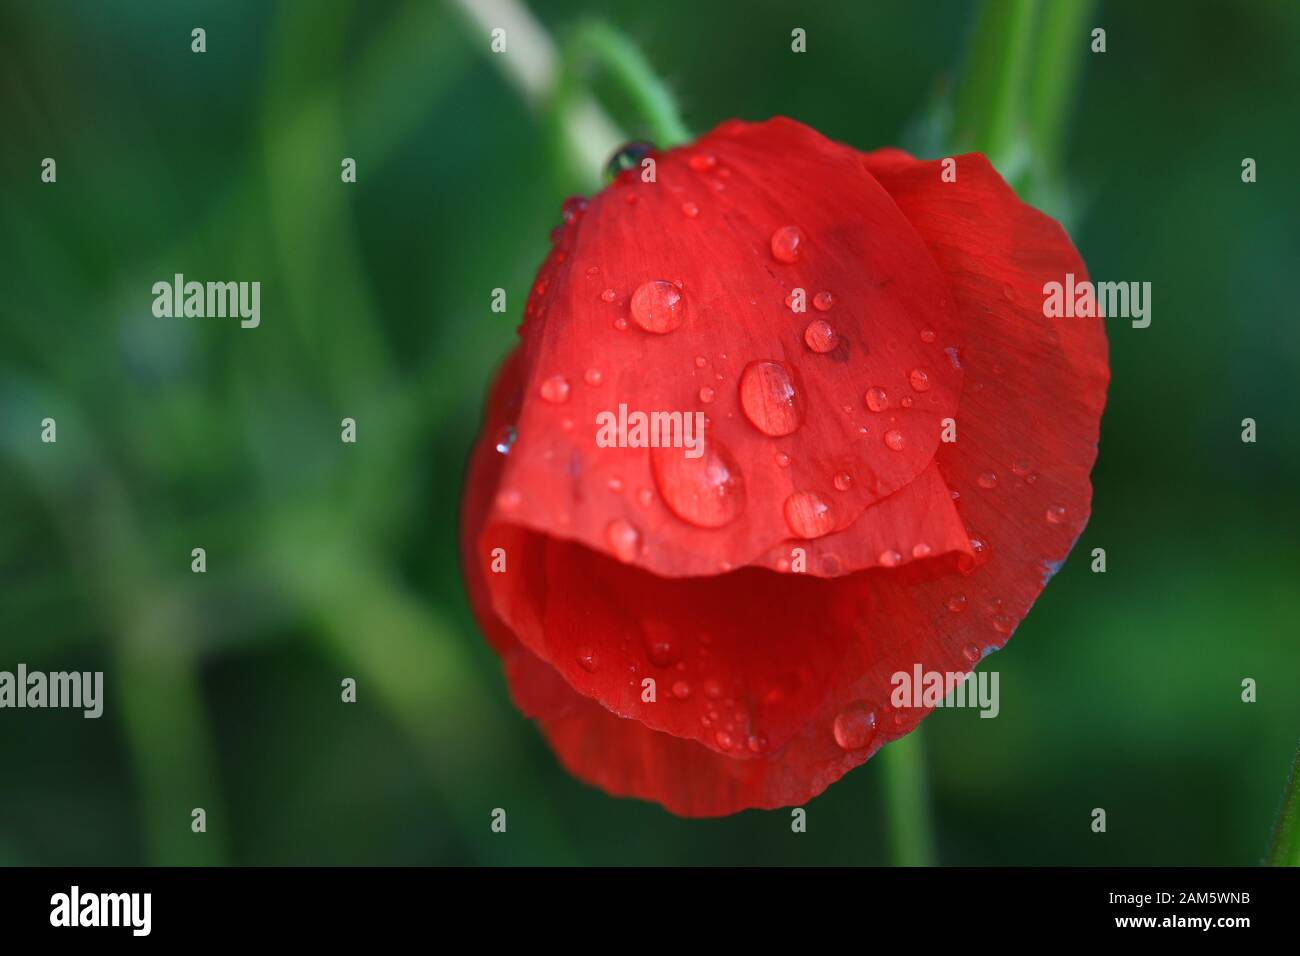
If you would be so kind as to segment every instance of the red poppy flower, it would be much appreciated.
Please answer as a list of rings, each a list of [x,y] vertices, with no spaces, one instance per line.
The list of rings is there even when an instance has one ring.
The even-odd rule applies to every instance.
[[[1089,514],[1090,482],[1108,373],[1101,320],[1044,318],[1042,285],[1086,269],[1060,225],[1020,202],[980,154],[956,158],[956,181],[945,181],[943,166],[890,149],[863,155],[788,119],[726,123],[690,146],[654,154],[653,182],[638,164],[589,201],[570,200],[526,307],[519,345],[497,376],[467,480],[462,538],[468,588],[477,617],[504,664],[513,696],[573,773],[611,793],[655,800],[679,815],[706,816],[803,803],[916,724],[929,709],[891,705],[891,675],[901,671],[964,672],[1005,642],[1076,540]],[[634,428],[617,430],[623,448],[597,438],[621,415],[680,412],[683,425],[705,414],[703,451],[638,444]]]

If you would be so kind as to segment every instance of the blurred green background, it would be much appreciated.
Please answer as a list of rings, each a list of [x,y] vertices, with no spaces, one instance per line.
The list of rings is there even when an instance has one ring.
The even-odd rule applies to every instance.
[[[688,822],[646,803],[612,799],[568,777],[509,700],[497,662],[478,634],[463,597],[455,540],[460,487],[487,377],[506,350],[565,192],[545,123],[497,68],[485,33],[445,2],[3,0],[0,4],[0,669],[105,670],[106,715],[94,722],[67,711],[0,711],[0,864],[877,863],[886,859],[878,760],[858,769],[810,805],[808,833],[792,835],[787,811]],[[939,861],[950,864],[1251,864],[1261,860],[1300,729],[1300,651],[1297,641],[1300,338],[1294,312],[1300,202],[1293,165],[1300,152],[1300,3],[1107,3],[1092,10],[1073,48],[1079,88],[1058,160],[1064,186],[1044,200],[1068,221],[1094,277],[1153,283],[1153,325],[1142,331],[1109,321],[1113,377],[1096,472],[1094,515],[1076,550],[1006,649],[985,665],[1001,670],[1002,717],[939,710],[924,724]],[[544,1],[533,11],[556,39],[593,14],[627,34],[677,93],[691,128],[786,113],[858,148],[926,143],[926,118],[957,76],[975,8],[965,3],[599,2]],[[262,327],[245,332],[231,319],[155,319],[150,286],[179,272],[191,278],[261,280]],[[594,89],[628,134],[644,133],[604,82]],[[1107,28],[1107,53],[1087,53],[1090,27]],[[488,310],[495,286],[509,291],[510,315]],[[342,677],[358,679],[359,703],[340,704]],[[339,443],[342,417],[358,420],[358,444]],[[1087,553],[1105,547],[1109,572],[1090,574]],[[207,548],[208,574],[190,573],[190,549]],[[43,417],[58,419],[58,444],[38,441]],[[491,834],[489,812],[508,809],[508,835]],[[1089,831],[1091,808],[1107,808],[1108,833]],[[208,833],[190,833],[192,807],[208,810]],[[808,53],[789,53],[794,26],[808,30]],[[339,182],[343,156],[356,157],[358,183]],[[1239,701],[1243,677],[1259,681],[1258,703]],[[45,156],[57,159],[58,184],[38,181]],[[1258,443],[1240,442],[1242,418],[1258,419]],[[207,29],[207,54],[190,53],[193,27]],[[1240,182],[1245,156],[1258,160],[1259,183]]]

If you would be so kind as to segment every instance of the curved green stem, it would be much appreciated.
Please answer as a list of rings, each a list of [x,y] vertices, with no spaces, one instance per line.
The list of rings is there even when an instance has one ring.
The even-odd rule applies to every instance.
[[[619,32],[603,22],[589,21],[579,26],[572,38],[570,62],[588,60],[605,70],[627,96],[650,131],[656,145],[661,148],[668,148],[686,142],[693,136],[682,120],[672,93],[655,72],[638,48]]]
[[[925,768],[922,731],[919,726],[906,736],[888,744],[882,749],[876,759],[882,762],[885,807],[889,825],[887,829],[891,862],[898,866],[933,866],[933,840],[930,817],[927,774]]]
[[[1034,61],[1028,74],[1026,113],[1028,135],[1044,166],[1049,169],[1056,165],[1063,142],[1068,115],[1089,39],[1086,23],[1093,6],[1092,0],[1055,0],[1044,6],[1035,46]]]
[[[1272,845],[1268,859],[1269,864],[1275,866],[1300,866],[1300,752],[1298,752],[1283,796],[1283,801],[1274,830]]]
[[[956,103],[956,146],[983,152],[1000,172],[1013,157],[1024,116],[1024,86],[1034,48],[1033,37],[1037,8],[1037,0],[987,0],[976,19]]]

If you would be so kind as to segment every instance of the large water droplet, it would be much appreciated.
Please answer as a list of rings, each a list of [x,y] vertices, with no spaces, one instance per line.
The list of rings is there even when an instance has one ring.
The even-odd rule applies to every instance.
[[[830,502],[820,493],[813,491],[800,491],[792,494],[786,499],[784,506],[784,516],[789,527],[797,537],[808,539],[818,538],[834,530],[835,518]]]
[[[568,401],[570,393],[570,386],[568,380],[562,375],[553,375],[544,380],[540,385],[539,392],[542,399],[552,404],[561,404]]]
[[[654,665],[665,668],[671,666],[677,662],[678,656],[675,646],[669,640],[657,639],[646,643],[647,656]]]
[[[801,425],[802,413],[799,399],[794,386],[790,369],[784,363],[770,360],[761,360],[749,363],[742,372],[739,389],[742,408],[749,421],[764,434],[778,437],[793,433]]]
[[[635,560],[640,547],[641,536],[637,528],[625,519],[619,518],[610,522],[606,529],[606,538],[615,556],[624,563],[630,563]]]
[[[813,352],[822,353],[832,351],[838,343],[838,337],[832,326],[823,319],[815,319],[808,324],[804,332],[804,339],[806,344]]]
[[[897,550],[887,549],[880,554],[879,559],[879,563],[884,567],[889,568],[896,567],[901,564],[903,559],[901,554]]]
[[[819,311],[825,312],[831,309],[834,303],[834,297],[832,293],[828,291],[821,291],[814,296],[813,303],[815,308]]]
[[[991,549],[986,539],[977,534],[973,534],[968,541],[972,552],[970,556],[963,555],[959,558],[958,567],[961,572],[968,575],[987,563],[991,556]]]
[[[847,471],[842,471],[835,474],[833,478],[833,483],[835,488],[840,491],[847,491],[851,487],[852,481],[852,477]]]
[[[888,395],[884,388],[877,386],[873,386],[866,391],[865,396],[865,402],[868,409],[873,412],[882,412],[888,408]]]
[[[773,256],[779,261],[785,263],[793,263],[798,260],[803,239],[803,232],[796,226],[785,226],[776,230],[771,237],[770,244]]]
[[[657,334],[666,334],[680,327],[685,317],[685,302],[680,291],[673,283],[666,280],[655,280],[642,284],[633,294],[630,307],[633,320],[645,331]]]
[[[654,145],[644,141],[633,141],[625,144],[612,155],[606,166],[606,174],[609,179],[614,179],[621,171],[639,168],[641,161],[655,151]]]
[[[834,738],[838,746],[847,751],[860,750],[870,745],[876,735],[877,725],[876,713],[872,707],[864,701],[852,703],[835,717],[832,727]]]
[[[656,486],[665,504],[678,518],[700,527],[715,528],[728,524],[743,512],[745,505],[745,482],[739,466],[729,451],[706,431],[703,455],[698,458],[687,458],[682,448],[651,448],[651,468]]]
[[[931,385],[930,377],[928,371],[922,368],[914,368],[909,375],[909,381],[914,391],[921,392],[929,391]]]
[[[890,429],[885,432],[883,438],[887,447],[894,451],[899,451],[903,450],[906,444],[906,440],[902,433],[895,429]]]

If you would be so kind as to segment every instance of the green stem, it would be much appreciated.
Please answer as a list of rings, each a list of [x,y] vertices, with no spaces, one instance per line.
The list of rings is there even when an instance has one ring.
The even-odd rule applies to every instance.
[[[684,143],[693,137],[682,120],[672,93],[661,80],[639,49],[618,31],[600,21],[588,21],[577,28],[571,43],[571,61],[589,60],[607,72],[629,98],[633,106],[650,131],[656,145],[664,149]]]
[[[983,152],[1000,172],[1014,154],[1023,118],[1025,78],[1034,48],[1033,37],[1037,0],[986,0],[975,23],[956,104],[955,142],[959,147]]]
[[[909,734],[885,746],[876,759],[882,762],[885,808],[889,822],[888,835],[891,862],[898,866],[929,866],[933,864],[933,840],[929,808],[928,785],[924,759],[922,730],[919,726]]]
[[[1086,23],[1093,6],[1092,0],[1055,0],[1044,6],[1027,85],[1027,118],[1028,135],[1043,165],[1049,170],[1055,167],[1063,142],[1068,115],[1089,38]]]
[[[1272,844],[1268,859],[1269,864],[1275,866],[1300,866],[1300,752],[1298,752],[1284,793],[1282,805],[1275,825]]]

